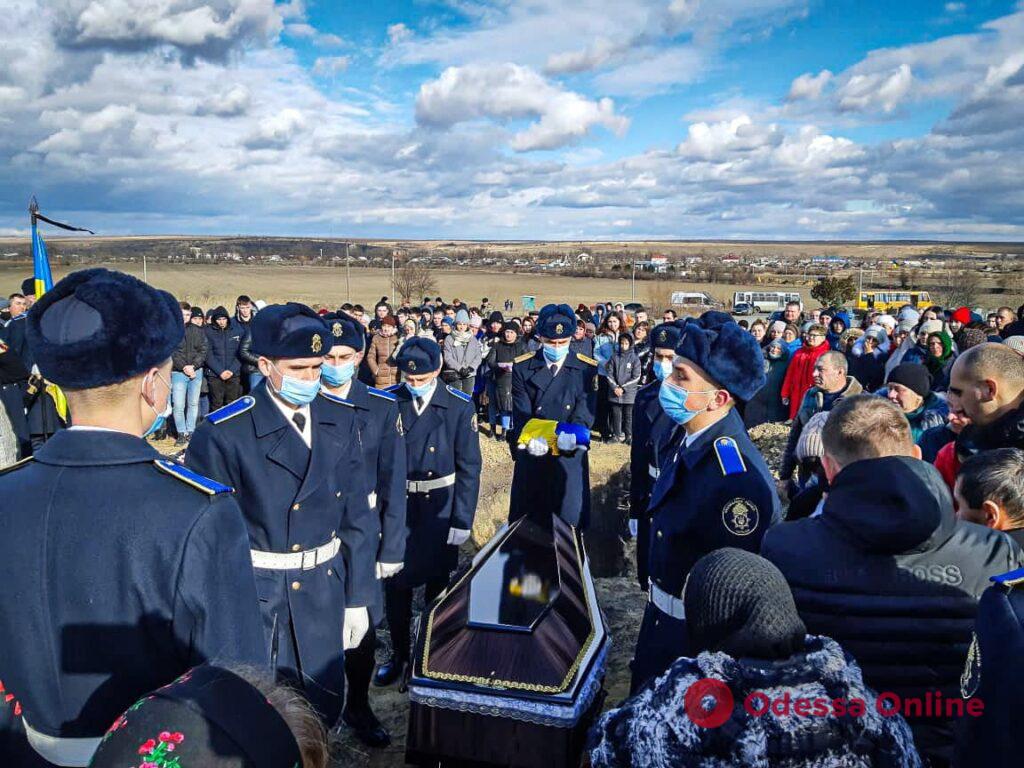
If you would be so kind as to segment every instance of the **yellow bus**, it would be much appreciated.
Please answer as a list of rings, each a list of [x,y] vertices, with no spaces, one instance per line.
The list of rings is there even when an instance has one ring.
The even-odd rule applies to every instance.
[[[856,304],[856,309],[869,311],[873,310],[885,312],[899,309],[909,304],[915,308],[932,306],[932,301],[930,295],[927,291],[899,291],[861,291]]]

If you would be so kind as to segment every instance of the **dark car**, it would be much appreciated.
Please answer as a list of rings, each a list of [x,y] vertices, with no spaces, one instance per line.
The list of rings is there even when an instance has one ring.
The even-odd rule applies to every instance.
[[[752,315],[756,313],[756,310],[754,306],[748,303],[741,302],[735,305],[732,310],[732,315]]]

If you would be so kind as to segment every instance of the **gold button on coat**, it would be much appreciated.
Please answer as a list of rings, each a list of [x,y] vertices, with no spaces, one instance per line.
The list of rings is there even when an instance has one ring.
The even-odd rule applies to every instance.
[[[292,582],[291,587],[293,591],[297,591],[300,589],[301,585],[299,581],[296,581]]]

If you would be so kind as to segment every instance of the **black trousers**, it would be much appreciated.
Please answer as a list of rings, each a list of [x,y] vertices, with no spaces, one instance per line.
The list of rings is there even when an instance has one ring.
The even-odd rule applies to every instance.
[[[210,412],[214,411],[242,396],[240,375],[236,375],[226,381],[214,376],[207,377]]]
[[[345,651],[346,697],[346,709],[366,709],[369,705],[368,692],[375,664],[376,634],[375,628],[371,626],[358,647]]]
[[[394,579],[388,579],[385,583],[385,611],[391,636],[394,658],[400,662],[406,662],[410,659],[411,641],[410,635],[412,616],[413,588],[394,585]],[[448,583],[446,579],[438,582],[428,582],[425,587],[425,603],[429,604],[444,590]]]
[[[633,404],[609,403],[611,420],[610,433],[614,436],[624,435],[627,439],[631,438],[632,430]]]

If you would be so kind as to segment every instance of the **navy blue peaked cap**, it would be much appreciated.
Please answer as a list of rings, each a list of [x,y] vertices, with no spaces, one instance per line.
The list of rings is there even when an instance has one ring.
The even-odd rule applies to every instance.
[[[759,345],[752,335],[737,324],[728,313],[714,311],[705,312],[699,319],[688,318],[685,322],[680,340],[675,349],[677,355],[683,357],[699,366],[724,389],[739,400],[748,401],[766,384],[763,357]]]
[[[564,339],[572,337],[577,327],[577,320],[572,308],[566,304],[549,304],[542,308],[538,316],[535,331],[536,335],[549,339]]]
[[[311,307],[298,303],[290,302],[285,304],[269,305],[255,315],[251,323],[251,351],[255,354],[270,358],[309,358],[325,354],[332,344],[322,320]]]
[[[416,336],[407,339],[403,342],[395,357],[395,362],[401,371],[408,374],[418,375],[435,371],[439,369],[441,364],[441,348],[433,339]]]
[[[28,315],[27,339],[41,374],[52,383],[71,389],[91,389],[125,381],[168,360],[184,336],[181,310],[177,301],[170,293],[156,289],[128,274],[99,268],[76,271],[64,278],[34,304]]]
[[[365,330],[359,321],[344,311],[323,315],[322,320],[326,325],[331,342],[325,348],[325,352],[332,346],[345,346],[350,347],[358,352],[363,350],[365,346]]]
[[[652,348],[671,349],[675,349],[680,339],[685,324],[685,320],[675,320],[675,321],[660,324],[655,327],[650,336],[650,343]]]

